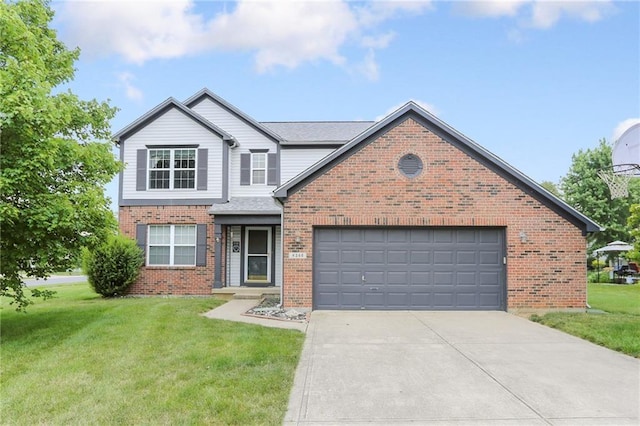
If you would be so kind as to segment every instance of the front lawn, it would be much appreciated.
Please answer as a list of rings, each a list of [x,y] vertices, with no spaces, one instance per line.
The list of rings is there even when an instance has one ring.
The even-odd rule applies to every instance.
[[[588,284],[588,301],[593,309],[604,311],[606,313],[550,313],[541,317],[533,315],[533,320],[603,346],[635,357],[640,358],[640,285]]]
[[[1,309],[1,381],[0,410],[3,424],[166,424],[281,424],[285,414],[290,390],[304,337],[300,332],[208,319],[199,315],[223,302],[209,298],[142,298],[104,299],[94,293],[87,284],[47,287],[58,292],[56,298],[31,305],[27,314],[17,312],[3,299]]]

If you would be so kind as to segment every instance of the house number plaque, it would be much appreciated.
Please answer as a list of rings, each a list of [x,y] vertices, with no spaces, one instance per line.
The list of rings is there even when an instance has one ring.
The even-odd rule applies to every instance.
[[[307,253],[305,252],[289,252],[288,257],[290,259],[306,259],[307,257]]]

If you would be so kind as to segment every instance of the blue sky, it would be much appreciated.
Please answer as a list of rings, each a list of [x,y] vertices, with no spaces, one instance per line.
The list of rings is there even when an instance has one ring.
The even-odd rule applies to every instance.
[[[597,146],[599,138],[613,139],[640,118],[640,4],[634,1],[560,2],[529,0],[453,2],[414,1],[404,2],[284,1],[196,2],[185,0],[153,1],[56,1],[51,5],[57,13],[52,24],[68,47],[80,46],[82,53],[71,89],[83,98],[110,99],[120,110],[111,125],[114,133],[170,96],[182,101],[205,86],[259,121],[330,120],[369,120],[381,118],[409,100],[417,101],[443,120],[535,180],[557,182],[568,171],[573,153]],[[108,195],[117,200],[116,182],[108,186]]]

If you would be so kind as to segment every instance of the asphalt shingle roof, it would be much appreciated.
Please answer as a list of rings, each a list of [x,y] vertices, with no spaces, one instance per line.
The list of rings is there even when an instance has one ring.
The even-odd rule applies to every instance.
[[[317,143],[322,142],[345,143],[372,126],[376,122],[370,121],[322,121],[316,122],[305,121],[301,122],[261,122],[260,124],[282,137],[285,142],[294,143]]]
[[[210,214],[229,215],[270,215],[281,214],[281,208],[272,197],[232,197],[227,203],[213,204],[209,211]]]

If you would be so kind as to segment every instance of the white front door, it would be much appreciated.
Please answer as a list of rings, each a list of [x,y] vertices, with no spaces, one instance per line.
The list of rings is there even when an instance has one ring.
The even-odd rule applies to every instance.
[[[245,231],[244,276],[245,282],[250,282],[271,283],[271,258],[272,236],[272,227],[246,227]]]

